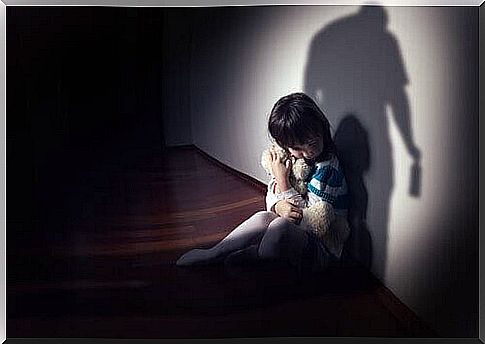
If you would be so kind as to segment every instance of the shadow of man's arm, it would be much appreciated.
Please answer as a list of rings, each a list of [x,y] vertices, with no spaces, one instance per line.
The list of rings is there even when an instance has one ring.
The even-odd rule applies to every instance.
[[[421,157],[421,153],[414,141],[412,128],[410,118],[409,104],[407,96],[404,89],[400,87],[400,89],[394,91],[388,102],[392,110],[393,115],[401,135],[403,139],[409,154],[413,158],[415,162],[419,162]]]
[[[421,168],[420,163],[421,157],[421,153],[414,141],[411,123],[408,99],[403,87],[399,89],[397,89],[389,99],[389,104],[392,110],[393,115],[408,152],[414,161],[414,162],[411,168],[410,194],[415,197],[419,196],[421,185]]]

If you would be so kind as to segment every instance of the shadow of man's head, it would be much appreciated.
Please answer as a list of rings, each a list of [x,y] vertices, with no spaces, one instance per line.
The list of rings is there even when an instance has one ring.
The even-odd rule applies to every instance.
[[[368,23],[369,27],[373,27],[381,31],[383,31],[387,26],[388,21],[388,17],[386,12],[382,6],[376,5],[372,5],[370,6],[362,6],[359,11],[357,15],[362,18],[363,22]]]

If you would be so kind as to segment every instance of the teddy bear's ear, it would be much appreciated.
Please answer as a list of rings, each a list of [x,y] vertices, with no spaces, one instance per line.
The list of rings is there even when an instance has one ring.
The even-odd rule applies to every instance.
[[[261,158],[261,164],[262,166],[269,175],[271,175],[270,152],[270,150],[269,149],[265,149],[262,153]]]

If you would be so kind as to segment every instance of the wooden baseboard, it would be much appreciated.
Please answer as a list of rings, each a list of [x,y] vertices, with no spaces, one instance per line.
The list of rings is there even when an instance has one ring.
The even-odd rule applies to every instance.
[[[234,175],[239,178],[248,183],[252,186],[255,187],[264,195],[266,195],[267,185],[252,177],[246,174],[236,170],[232,168],[221,162],[204,151],[195,145],[193,145],[194,149],[201,155],[208,160],[212,162],[226,171]]]

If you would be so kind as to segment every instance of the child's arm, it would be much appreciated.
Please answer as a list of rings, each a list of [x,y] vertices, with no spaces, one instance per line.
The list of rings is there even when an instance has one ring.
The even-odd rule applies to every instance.
[[[266,197],[266,210],[274,212],[274,208],[275,204],[281,200],[287,199],[288,200],[292,200],[294,204],[300,208],[304,208],[308,205],[306,201],[294,188],[290,188],[290,189],[283,192],[280,191],[276,180],[273,176],[268,185],[268,189]]]
[[[274,149],[269,149],[270,164],[269,168],[271,172],[272,177],[268,187],[268,191],[267,202],[268,200],[267,209],[274,212],[274,205],[279,201],[284,199],[287,200],[291,200],[295,206],[301,208],[306,206],[306,203],[303,198],[291,185],[289,181],[289,177],[292,166],[292,162],[290,159],[284,160],[279,152]]]

